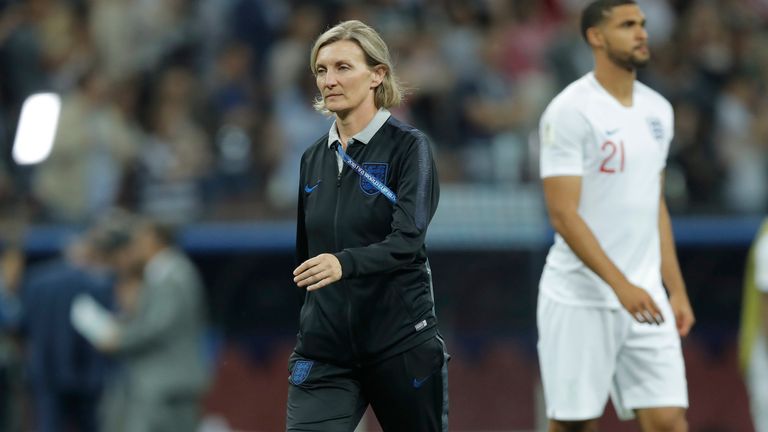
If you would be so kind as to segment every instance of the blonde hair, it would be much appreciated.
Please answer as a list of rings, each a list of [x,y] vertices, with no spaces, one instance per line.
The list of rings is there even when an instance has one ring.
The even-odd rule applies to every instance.
[[[386,69],[384,78],[381,84],[375,88],[374,103],[377,108],[388,108],[399,105],[403,101],[404,92],[403,88],[395,74],[387,45],[373,28],[357,20],[348,20],[340,23],[321,34],[315,42],[310,55],[310,68],[314,76],[317,74],[316,62],[319,50],[325,46],[338,41],[347,40],[355,42],[363,51],[366,63],[371,68],[382,64]],[[318,96],[313,103],[315,109],[326,114],[330,113],[326,108],[322,96]]]

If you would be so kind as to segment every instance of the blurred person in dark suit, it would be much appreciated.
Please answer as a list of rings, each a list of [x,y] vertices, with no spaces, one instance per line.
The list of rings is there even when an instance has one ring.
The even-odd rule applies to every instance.
[[[131,250],[135,261],[144,269],[132,309],[116,316],[104,310],[97,310],[94,315],[105,317],[77,327],[85,334],[92,334],[91,340],[102,351],[112,353],[121,364],[122,372],[112,385],[105,403],[104,429],[113,432],[128,432],[195,431],[199,419],[200,403],[208,382],[208,375],[203,356],[203,334],[205,322],[205,310],[203,286],[199,273],[189,258],[181,251],[173,246],[173,234],[169,228],[153,221],[142,221],[132,236]]]
[[[20,294],[21,306],[21,316],[19,330],[24,340],[26,359],[26,371],[34,403],[36,430],[43,432],[53,432],[66,430],[98,431],[96,414],[108,367],[106,357],[98,352],[82,337],[75,331],[69,320],[71,306],[77,296],[87,294],[105,308],[111,305],[113,278],[107,263],[113,251],[125,244],[129,239],[120,232],[106,227],[98,227],[89,230],[66,249],[63,257],[31,267],[25,275]]]

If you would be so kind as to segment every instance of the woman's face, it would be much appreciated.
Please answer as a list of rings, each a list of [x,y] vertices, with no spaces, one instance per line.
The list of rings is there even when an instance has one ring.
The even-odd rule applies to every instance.
[[[318,52],[316,62],[316,84],[322,95],[326,108],[337,115],[344,116],[362,106],[375,107],[374,96],[374,89],[382,82],[386,69],[382,66],[371,68],[366,64],[364,52],[357,43],[349,40],[342,40],[324,46]]]

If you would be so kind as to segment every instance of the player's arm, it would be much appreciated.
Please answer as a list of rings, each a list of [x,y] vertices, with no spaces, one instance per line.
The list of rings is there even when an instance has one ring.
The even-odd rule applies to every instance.
[[[756,287],[760,293],[760,305],[761,321],[764,335],[768,340],[768,234],[762,234],[757,243],[755,253],[755,283]]]
[[[685,285],[680,269],[675,247],[675,243],[671,226],[671,222],[662,187],[659,208],[659,229],[661,253],[661,268],[662,280],[669,294],[669,299],[676,321],[677,328],[680,336],[686,336],[695,322],[695,317],[690,304]]]
[[[659,323],[663,322],[663,315],[651,297],[645,290],[630,283],[626,277],[611,260],[602,248],[594,234],[578,212],[582,181],[580,176],[554,176],[543,178],[543,187],[545,199],[550,221],[553,227],[563,238],[572,250],[582,261],[589,268],[605,281],[614,291],[621,303],[632,315],[638,322]]]

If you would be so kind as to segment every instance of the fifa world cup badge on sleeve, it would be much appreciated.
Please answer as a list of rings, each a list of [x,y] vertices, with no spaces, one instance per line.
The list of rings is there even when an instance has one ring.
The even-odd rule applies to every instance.
[[[555,134],[551,123],[547,122],[544,126],[543,131],[543,135],[541,138],[542,146],[547,146],[553,144],[555,140]]]
[[[308,377],[314,362],[310,360],[298,360],[294,365],[290,379],[291,383],[295,385],[298,385],[304,382]]]

